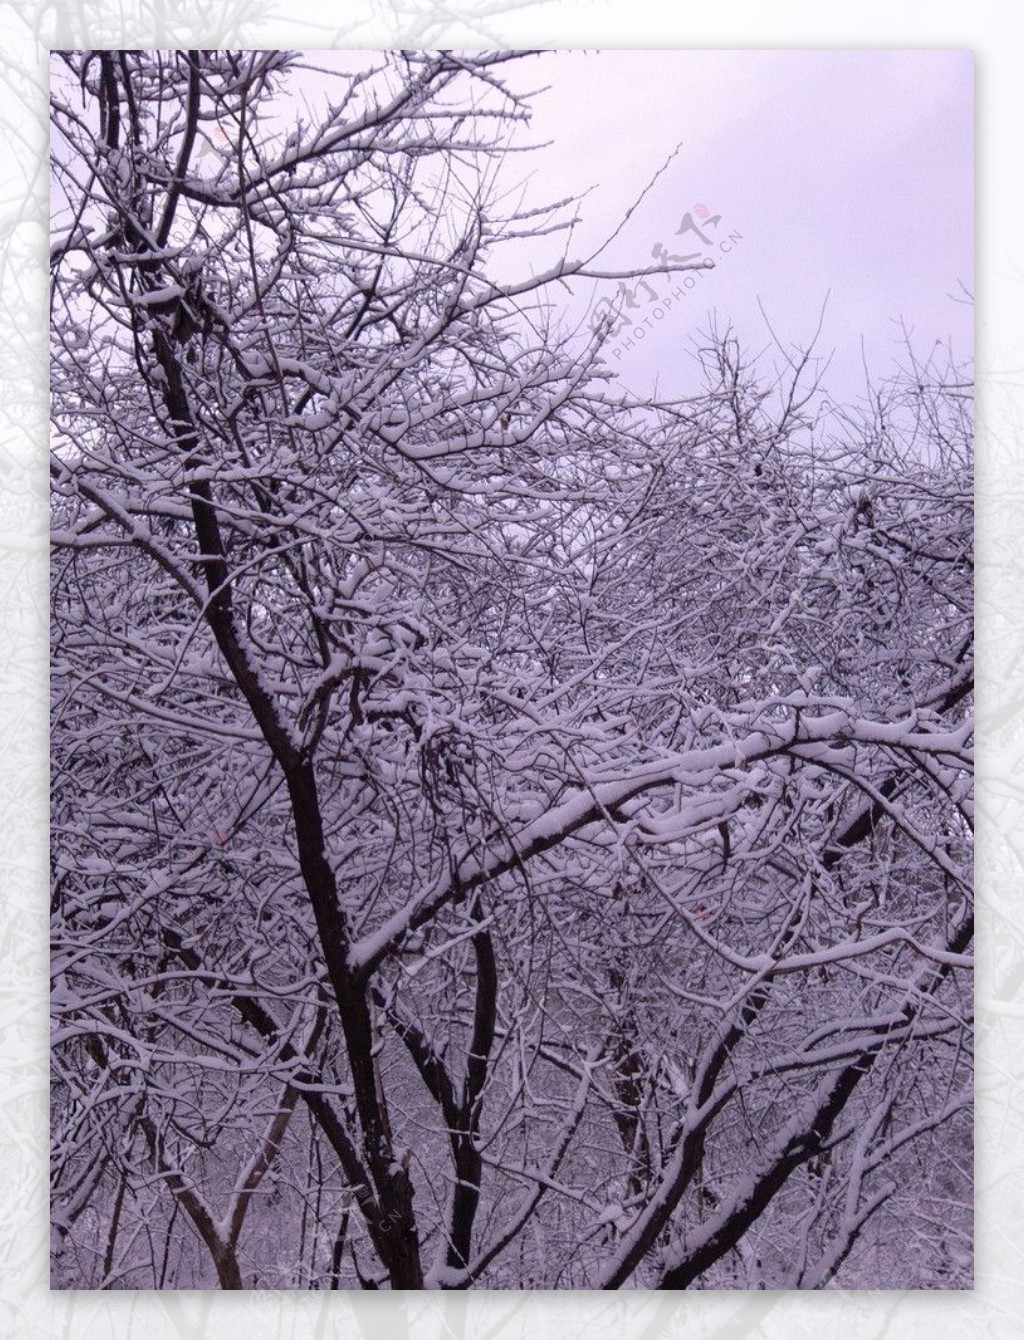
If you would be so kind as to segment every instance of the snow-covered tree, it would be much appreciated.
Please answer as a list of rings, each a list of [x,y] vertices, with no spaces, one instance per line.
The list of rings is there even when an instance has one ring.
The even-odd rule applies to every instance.
[[[557,318],[565,286],[610,272],[571,253],[571,208],[504,210],[512,133],[529,111],[506,77],[513,54],[395,53],[333,77],[322,105],[290,99],[304,62],[289,53],[127,52],[64,54],[54,72],[53,409],[53,1282],[66,1287],[775,1287],[964,1285],[970,1244],[971,497],[969,391],[958,368],[914,362],[863,407],[833,407],[798,362],[781,382],[762,381],[725,331],[698,349],[705,389],[684,403],[636,404],[619,390],[600,355],[606,327],[575,336]],[[519,246],[548,246],[546,267],[508,279]]]

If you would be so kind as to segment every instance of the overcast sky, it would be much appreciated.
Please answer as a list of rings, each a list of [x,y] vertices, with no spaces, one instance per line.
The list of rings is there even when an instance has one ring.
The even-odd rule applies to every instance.
[[[828,382],[837,394],[863,389],[862,338],[871,370],[884,373],[898,354],[900,317],[912,327],[922,350],[948,337],[963,357],[972,351],[972,311],[949,298],[961,282],[973,290],[973,60],[966,51],[620,51],[544,53],[516,68],[509,81],[517,88],[551,86],[534,100],[533,137],[553,146],[532,158],[531,200],[596,189],[585,199],[574,254],[611,231],[678,143],[680,151],[604,257],[612,268],[653,263],[650,249],[660,241],[671,254],[708,250],[692,233],[677,236],[684,215],[701,205],[721,222],[705,236],[742,235],[688,293],[648,329],[644,342],[610,357],[634,391],[648,390],[656,375],[660,392],[674,395],[694,384],[685,349],[715,307],[720,323],[731,322],[750,348],[762,348],[770,339],[758,302],[784,343],[809,339],[829,298],[819,350],[834,353]],[[659,303],[640,290],[637,311],[651,313]],[[522,175],[528,164],[521,158],[507,167]],[[667,279],[654,285],[658,298],[669,291]]]
[[[586,255],[619,229],[598,265],[616,271],[655,264],[654,247],[675,255],[713,255],[716,267],[693,278],[679,298],[683,276],[653,278],[633,294],[642,340],[625,331],[608,346],[605,356],[632,392],[683,395],[700,384],[690,349],[714,310],[720,327],[731,324],[747,351],[771,350],[772,339],[761,308],[788,349],[810,340],[825,309],[817,352],[832,359],[825,383],[836,398],[849,399],[865,389],[864,362],[876,377],[888,373],[901,352],[901,318],[911,328],[920,354],[948,339],[960,358],[972,353],[973,308],[949,295],[973,289],[973,55],[965,50],[622,51],[547,51],[500,67],[497,73],[518,93],[532,92],[532,126],[516,132],[516,143],[551,143],[533,154],[506,154],[497,171],[502,189],[523,181],[527,207],[577,194],[580,222],[568,248],[571,257]],[[309,52],[304,72],[290,85],[297,102],[281,123],[303,113],[303,102],[337,95],[337,80],[322,71],[364,69],[380,59],[371,52]],[[497,275],[517,277],[533,263],[545,267],[557,258],[556,238],[507,247]],[[585,328],[595,318],[595,303],[616,297],[616,283],[579,288],[567,314]],[[680,228],[688,215],[707,240]],[[660,169],[664,169],[640,205],[635,204]]]
[[[712,254],[717,264],[668,305],[682,278],[658,278],[633,293],[643,341],[624,333],[608,347],[607,357],[631,391],[681,395],[700,384],[689,350],[714,309],[720,328],[731,323],[747,351],[772,350],[771,329],[787,349],[811,340],[825,309],[817,352],[832,359],[825,384],[844,400],[865,390],[864,363],[876,377],[888,373],[901,353],[901,319],[912,331],[919,354],[948,339],[960,358],[973,352],[973,308],[951,296],[973,288],[973,57],[970,51],[861,50],[545,52],[501,67],[498,73],[516,93],[532,92],[532,126],[515,134],[514,143],[551,143],[537,153],[505,155],[497,176],[503,188],[522,181],[526,206],[582,195],[570,256],[585,255],[620,228],[599,262],[602,268],[621,270],[655,264],[652,250],[660,243],[670,255]],[[376,62],[369,52],[309,52],[309,67],[292,90],[315,100],[338,89],[319,69],[356,70]],[[508,246],[496,274],[513,278],[533,263],[544,268],[558,257],[550,237],[536,246]],[[585,328],[599,299],[615,297],[615,282],[579,291],[568,313]],[[623,226],[623,217],[671,156],[671,161]],[[686,215],[699,224],[707,242],[681,227]]]

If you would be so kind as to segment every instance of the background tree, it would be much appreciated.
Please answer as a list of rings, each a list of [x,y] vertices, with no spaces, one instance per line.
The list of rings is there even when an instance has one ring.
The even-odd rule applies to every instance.
[[[398,53],[336,80],[326,106],[289,120],[283,95],[302,62],[292,54],[93,52],[63,56],[55,76],[53,293],[54,1281],[74,1287],[417,1287],[822,1286],[836,1274],[878,1286],[965,1282],[969,1164],[946,1158],[969,1129],[970,750],[970,423],[960,371],[916,365],[880,393],[866,416],[828,406],[800,363],[776,386],[761,384],[726,332],[700,350],[707,390],[681,405],[631,404],[600,362],[603,330],[583,340],[557,326],[558,286],[603,272],[566,254],[520,282],[497,278],[498,246],[519,237],[560,240],[567,213],[503,214],[496,170],[528,108],[505,81],[511,54]],[[908,1214],[904,1186],[913,1186],[920,1233],[911,1252],[886,1214]]]

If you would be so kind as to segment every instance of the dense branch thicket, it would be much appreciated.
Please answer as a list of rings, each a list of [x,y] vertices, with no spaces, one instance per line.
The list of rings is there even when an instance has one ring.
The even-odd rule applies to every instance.
[[[703,390],[683,403],[639,405],[617,390],[600,356],[605,327],[582,340],[557,328],[563,286],[601,274],[596,261],[557,255],[566,213],[505,215],[494,173],[527,106],[508,89],[509,54],[399,53],[332,80],[319,113],[288,99],[302,62],[283,53],[66,53],[54,73],[53,408],[53,1283],[67,1288],[771,1287],[963,1287],[970,1282],[972,557],[970,385],[956,366],[915,360],[857,408],[830,405],[803,358],[769,379],[747,364],[730,333],[711,331],[697,347]],[[517,283],[492,278],[502,244],[546,237],[555,260]]]

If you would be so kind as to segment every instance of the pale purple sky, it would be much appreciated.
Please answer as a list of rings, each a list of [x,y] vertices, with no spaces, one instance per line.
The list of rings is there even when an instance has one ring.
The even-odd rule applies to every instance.
[[[825,384],[844,400],[865,390],[864,361],[874,376],[887,374],[901,354],[900,319],[905,320],[922,355],[946,339],[962,359],[973,352],[973,310],[950,297],[963,285],[973,292],[973,53],[961,50],[710,50],[642,51],[545,51],[502,67],[498,73],[516,92],[534,91],[532,127],[514,132],[513,143],[551,143],[534,154],[508,154],[495,166],[498,185],[527,206],[581,194],[580,221],[568,249],[571,257],[587,254],[622,224],[623,216],[678,145],[678,153],[600,259],[600,268],[619,270],[655,264],[651,249],[660,241],[670,253],[687,254],[702,245],[693,235],[676,236],[683,216],[700,204],[721,217],[717,235],[742,235],[682,300],[663,306],[680,279],[658,278],[636,295],[638,316],[653,315],[642,344],[626,349],[626,333],[609,347],[607,359],[634,393],[685,394],[699,384],[689,349],[714,308],[720,327],[731,323],[748,352],[772,348],[761,306],[780,341],[789,348],[811,339],[828,298],[817,354],[832,357]],[[365,51],[309,52],[310,69],[292,89],[315,100],[336,88],[315,69],[359,70],[375,59]],[[492,276],[511,279],[557,260],[557,238],[505,247]],[[615,294],[615,283],[578,289],[567,314],[585,329],[595,300]]]
[[[683,352],[714,306],[721,322],[731,321],[749,348],[762,348],[770,337],[757,305],[759,299],[784,343],[811,337],[827,293],[828,304],[819,352],[835,352],[828,381],[838,394],[863,388],[861,338],[872,372],[885,373],[899,353],[899,318],[912,327],[923,351],[949,337],[961,357],[972,353],[972,311],[947,297],[962,282],[973,290],[973,56],[967,51],[627,51],[543,53],[520,66],[510,80],[516,88],[551,86],[534,100],[533,139],[554,141],[550,149],[531,158],[530,201],[598,188],[585,199],[573,254],[607,234],[678,143],[680,152],[604,258],[612,268],[649,263],[652,244],[689,253],[699,240],[674,236],[684,213],[700,202],[722,217],[719,226],[743,237],[636,348],[611,359],[633,390],[647,390],[656,375],[665,394],[688,390],[694,376]],[[513,176],[527,171],[527,159],[506,163]],[[640,312],[654,306],[642,291]]]

